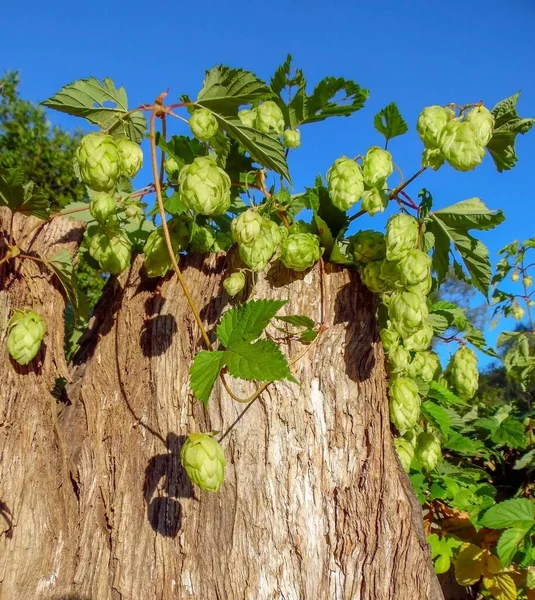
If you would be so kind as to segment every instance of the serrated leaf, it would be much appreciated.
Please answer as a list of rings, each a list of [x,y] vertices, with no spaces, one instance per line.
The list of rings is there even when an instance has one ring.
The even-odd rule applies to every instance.
[[[403,118],[395,102],[392,102],[376,114],[374,118],[374,126],[377,131],[384,136],[387,142],[394,137],[402,135],[408,131],[408,126],[406,122]]]
[[[532,527],[535,523],[535,503],[525,498],[517,498],[504,501],[489,508],[480,520],[480,524],[485,527],[492,529],[502,529],[512,527]]]
[[[501,210],[494,210],[488,209],[484,203],[478,198],[472,198],[467,200],[459,202],[442,209],[433,212],[434,215],[438,215],[442,222],[449,227],[456,229],[468,230],[472,229],[483,230],[491,230],[497,226],[505,220],[505,216]]]
[[[201,351],[196,354],[189,372],[190,376],[190,386],[195,397],[205,405],[207,405],[214,386],[220,371],[224,364],[223,359],[224,352],[220,351]]]
[[[182,135],[178,136],[172,136],[167,142],[162,136],[158,136],[158,147],[170,156],[175,159],[180,169],[184,165],[193,163],[194,159],[201,156],[205,156],[209,153],[207,147],[198,140],[185,136]]]
[[[508,567],[511,563],[514,556],[526,535],[531,528],[531,526],[527,527],[513,528],[505,530],[501,535],[496,548],[498,556],[500,559],[504,568]]]
[[[105,78],[102,82],[93,77],[90,78],[78,80],[64,87],[56,94],[40,104],[52,109],[75,116],[84,117],[91,123],[99,125],[101,129],[117,135],[122,135],[139,144],[144,136],[146,129],[146,117],[141,111],[128,112],[127,93],[123,87],[116,88],[114,82],[109,78]],[[113,106],[109,106],[110,102]]]
[[[217,66],[207,71],[201,90],[195,103],[222,115],[235,115],[239,107],[259,100],[271,98],[274,94],[269,87],[252,73],[241,69],[234,69],[224,66]]]
[[[424,415],[431,424],[439,428],[444,436],[448,436],[452,424],[450,415],[448,413],[445,408],[431,401],[426,401],[422,404],[422,408]]]
[[[333,237],[337,238],[340,234],[346,230],[349,224],[349,219],[345,211],[338,209],[332,202],[327,189],[323,184],[321,177],[318,177],[313,188],[306,188],[306,192],[301,197],[306,207],[311,209],[317,215],[322,219],[329,229]]]
[[[464,456],[483,456],[489,454],[482,442],[478,440],[473,440],[467,437],[457,433],[452,433],[447,439],[443,446]]]
[[[252,344],[244,341],[236,341],[229,346],[223,355],[223,362],[227,367],[230,374],[234,377],[247,380],[266,381],[275,381],[292,377],[286,359],[275,342],[271,340],[259,340]]]
[[[521,422],[511,416],[502,421],[492,434],[491,438],[493,442],[499,445],[506,445],[512,448],[524,448],[527,444],[527,440],[524,428]]]
[[[271,79],[270,84],[271,88],[274,93],[279,94],[288,84],[291,80],[289,79],[292,57],[289,53],[284,63],[276,69],[275,73]]]
[[[448,389],[443,385],[433,380],[430,384],[428,392],[428,396],[437,400],[446,405],[453,405],[462,406],[466,405],[466,401],[460,398]]]
[[[495,358],[499,358],[499,356],[492,348],[487,345],[483,332],[479,329],[474,327],[469,327],[463,334],[466,340],[477,348],[482,352],[489,356]]]
[[[352,81],[341,78],[330,77],[326,77],[317,84],[312,94],[306,98],[302,118],[298,120],[298,124],[317,122],[333,116],[349,116],[363,107],[369,94],[368,90],[362,89],[359,85]],[[344,96],[338,100],[334,100],[339,92],[345,92]]]
[[[50,203],[46,198],[36,187],[33,181],[29,181],[25,182],[23,175],[18,169],[14,168],[8,169],[0,169],[0,206],[5,206],[10,209],[13,213],[17,212],[28,216],[31,215],[47,221],[49,217]]]
[[[253,300],[226,311],[223,315],[217,329],[217,336],[220,341],[226,348],[238,342],[251,342],[260,336],[271,320],[277,313],[288,301],[283,300]]]
[[[450,327],[453,322],[453,318],[448,311],[434,311],[429,313],[429,322],[433,329],[436,334],[442,334]]]
[[[172,195],[168,197],[164,200],[164,208],[166,212],[172,215],[179,215],[184,214],[187,210],[185,206],[180,199],[180,195],[179,191],[174,191]]]
[[[89,203],[82,201],[76,201],[64,206],[59,214],[59,216],[66,218],[77,221],[82,221],[86,222],[95,221],[89,210]]]
[[[276,319],[285,322],[296,327],[300,327],[309,329],[313,329],[316,325],[314,321],[310,318],[306,316],[302,315],[290,315],[288,316],[280,316]]]
[[[313,218],[317,228],[320,239],[321,246],[325,248],[327,255],[331,253],[334,245],[334,241],[333,236],[327,224],[319,215],[315,214]]]
[[[81,318],[86,319],[88,315],[89,309],[87,298],[81,291],[78,286],[78,280],[74,271],[71,256],[67,249],[63,249],[52,257],[45,259],[47,266],[54,272],[64,289],[68,300],[72,306],[75,318]]]
[[[515,462],[514,469],[519,470],[528,468],[532,469],[535,464],[535,449],[532,449]]]
[[[493,135],[487,146],[487,148],[495,163],[497,170],[500,172],[511,169],[515,166],[517,159],[515,151],[515,141],[518,134],[524,134],[531,129],[535,122],[535,118],[522,118],[518,115],[516,107],[520,95],[520,91],[512,96],[501,101],[493,108],[491,112],[495,119],[495,125]]]
[[[300,342],[306,345],[311,343],[316,339],[318,334],[315,330],[311,329],[306,329],[308,330],[303,331],[300,336]]]
[[[335,242],[331,252],[329,256],[329,261],[337,264],[348,265],[354,265],[354,260],[351,252],[349,240],[346,238],[342,238],[340,233]]]

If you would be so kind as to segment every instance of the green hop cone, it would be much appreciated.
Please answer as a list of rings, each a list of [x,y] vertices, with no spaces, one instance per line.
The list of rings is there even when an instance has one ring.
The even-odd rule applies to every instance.
[[[470,126],[474,134],[476,140],[481,146],[485,147],[490,141],[492,137],[494,129],[494,118],[489,110],[483,106],[472,108],[466,115],[466,121]]]
[[[167,157],[164,163],[164,168],[169,178],[173,182],[178,182],[178,178],[180,170],[180,167],[176,160],[172,157]]]
[[[390,417],[392,422],[401,434],[402,433],[413,428],[417,422],[420,412],[421,402],[416,382],[406,377],[397,377],[391,381],[389,390],[390,400]]]
[[[196,157],[192,163],[185,166],[181,169],[178,180],[180,187],[182,203],[196,213],[208,216],[222,214],[226,212],[230,205],[231,200],[230,195],[231,180],[226,172],[215,164],[211,158],[205,157]]]
[[[308,233],[298,233],[288,235],[282,243],[280,259],[283,264],[288,268],[298,272],[303,271],[313,266],[316,261],[318,261],[322,254],[322,250],[320,247],[319,238],[315,235]]]
[[[261,232],[262,226],[265,220],[256,210],[249,209],[237,216],[231,223],[232,238],[239,244],[252,244],[256,238]]]
[[[433,280],[430,272],[427,277],[422,281],[417,284],[413,285],[407,285],[407,291],[411,291],[420,295],[427,296],[430,292],[432,288],[433,284]]]
[[[455,353],[451,359],[447,369],[446,376],[449,383],[455,393],[461,398],[467,400],[473,398],[478,388],[479,376],[477,355],[470,349],[465,347],[461,347]]]
[[[143,210],[138,204],[133,203],[125,206],[125,214],[127,218],[134,220],[138,220],[138,221],[142,220],[144,215]]]
[[[365,264],[374,261],[381,260],[385,257],[386,249],[384,235],[378,231],[368,230],[361,230],[349,238],[350,247],[354,260],[356,264]]]
[[[198,433],[189,435],[181,450],[180,456],[182,464],[190,480],[204,491],[208,491],[217,492],[224,481],[224,475],[226,462],[223,450],[220,444],[209,435]]]
[[[224,280],[223,285],[225,289],[230,296],[234,296],[240,292],[244,288],[246,280],[244,272],[238,272],[232,273],[229,277]]]
[[[15,310],[7,325],[7,349],[12,358],[21,365],[27,365],[36,355],[41,345],[46,329],[46,325],[44,320],[40,315],[29,308],[25,308],[22,310]]]
[[[511,280],[516,283],[517,282],[520,280],[520,275],[518,271],[516,270],[514,270],[511,276]]]
[[[417,248],[418,244],[419,232],[418,221],[413,217],[402,212],[391,217],[387,223],[387,231],[385,239],[386,243],[386,256],[388,260],[396,261],[402,259],[409,251]]]
[[[442,457],[440,441],[432,434],[427,432],[423,432],[418,435],[415,452],[416,457],[424,469],[431,470],[435,468],[438,462]]]
[[[384,259],[381,265],[381,276],[390,291],[398,289],[402,287],[400,265],[398,261],[391,261]]]
[[[300,136],[300,131],[288,129],[284,131],[283,138],[283,144],[288,148],[293,149],[297,148],[301,145]]]
[[[149,278],[163,276],[172,268],[172,264],[165,240],[163,229],[160,227],[152,232],[147,239],[143,249],[145,256],[144,264]],[[175,254],[179,251],[185,249],[188,245],[191,239],[193,224],[191,220],[184,216],[173,217],[168,223],[168,226],[172,247]]]
[[[75,152],[76,157],[79,167],[81,180],[91,188],[96,191],[112,191],[122,173],[122,160],[118,146],[114,139],[108,135],[100,133],[91,133],[82,138]]]
[[[280,230],[275,222],[268,220],[264,220],[260,233],[255,239],[252,244],[245,244],[239,245],[239,253],[241,258],[246,265],[254,271],[258,272],[263,271],[275,252],[281,241],[282,235]]]
[[[342,156],[334,162],[327,174],[328,192],[333,204],[342,211],[346,211],[359,201],[364,191],[364,179],[359,165],[352,159]]]
[[[532,277],[529,275],[527,275],[523,277],[523,283],[526,287],[526,288],[531,286],[533,282]]]
[[[360,274],[363,283],[370,291],[377,294],[389,291],[390,287],[388,283],[382,278],[381,272],[383,261],[373,261],[368,263],[361,269]]]
[[[403,438],[395,438],[394,442],[397,455],[404,470],[408,473],[415,453],[415,449],[411,442]]]
[[[107,229],[100,228],[92,235],[89,246],[89,253],[94,259],[98,261],[102,271],[117,275],[125,270],[130,264],[132,247],[129,239],[127,235],[120,231],[116,231],[112,232]]]
[[[419,378],[426,382],[431,382],[441,373],[441,366],[439,358],[436,353],[429,351],[417,351],[414,355],[412,360],[408,366],[407,371],[408,376],[412,378]]]
[[[385,352],[389,352],[393,350],[398,346],[400,342],[400,338],[398,333],[390,327],[387,327],[380,330],[380,336]]]
[[[374,216],[376,214],[385,210],[388,204],[388,196],[377,188],[372,188],[372,189],[364,191],[362,195],[362,208],[367,211],[370,216]]]
[[[122,173],[129,178],[133,178],[139,171],[143,162],[143,153],[139,145],[125,138],[121,138],[116,141],[122,161]]]
[[[394,168],[391,153],[376,146],[368,150],[363,160],[362,167],[362,173],[366,184],[370,187],[382,188],[386,180],[392,173]]]
[[[202,141],[208,141],[218,132],[218,122],[213,112],[206,108],[201,108],[196,110],[195,110],[189,120],[189,123],[191,130],[195,137]]]
[[[434,334],[433,328],[429,323],[425,323],[419,328],[417,332],[405,338],[404,339],[404,346],[410,351],[423,351],[430,347]]]
[[[257,113],[256,109],[245,109],[238,112],[238,116],[242,124],[247,127],[254,128],[256,123],[256,119]]]
[[[215,237],[211,228],[203,226],[195,226],[191,239],[189,249],[191,252],[204,253],[208,253],[212,251],[215,243]]]
[[[399,334],[404,339],[416,333],[427,322],[428,316],[428,310],[425,298],[412,292],[398,291],[392,294],[388,308],[388,314],[394,328]]]
[[[410,354],[403,346],[399,345],[388,353],[388,360],[389,374],[406,374],[407,370],[411,361]]]
[[[399,262],[402,283],[408,286],[414,286],[423,282],[430,277],[431,263],[431,258],[421,250],[416,249],[414,250],[410,250]]]
[[[429,167],[435,171],[437,171],[444,163],[444,157],[440,149],[436,148],[424,148],[422,155],[422,167]]]
[[[465,172],[473,169],[481,163],[485,153],[484,148],[478,141],[471,126],[468,122],[450,121],[442,131],[439,142],[441,151],[447,161],[454,169]]]
[[[284,117],[282,111],[276,103],[270,100],[268,100],[260,104],[256,109],[255,127],[259,130],[265,133],[271,133],[273,132],[279,135],[283,133],[284,127]]]
[[[435,105],[423,109],[418,118],[417,125],[417,132],[425,146],[430,149],[434,149],[439,147],[439,140],[441,132],[448,123],[454,116],[454,112],[450,109]]]
[[[95,219],[101,223],[105,223],[111,215],[115,212],[116,204],[114,197],[110,194],[106,192],[95,192],[91,197],[89,208],[90,213]]]
[[[515,302],[511,307],[511,314],[515,320],[520,321],[524,318],[525,314],[525,311],[523,307],[519,304]]]

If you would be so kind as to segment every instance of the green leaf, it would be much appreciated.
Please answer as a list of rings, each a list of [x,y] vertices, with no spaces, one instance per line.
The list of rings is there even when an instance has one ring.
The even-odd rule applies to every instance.
[[[450,567],[453,554],[453,549],[460,547],[462,542],[452,537],[440,537],[434,533],[427,536],[427,541],[430,546],[431,552],[431,557],[434,561],[435,573],[440,574],[447,572]]]
[[[220,351],[201,351],[196,354],[190,369],[190,386],[195,397],[205,405],[207,405],[214,386],[220,371],[224,364],[223,359],[224,352]]]
[[[313,188],[306,188],[306,192],[301,197],[307,208],[309,208],[322,219],[329,229],[333,237],[337,237],[342,232],[346,230],[349,224],[349,219],[346,213],[334,206],[331,200],[327,189],[323,184],[321,177],[319,175]]]
[[[72,115],[86,118],[89,122],[98,125],[103,130],[108,131],[113,134],[125,136],[137,143],[143,139],[146,129],[146,118],[142,112],[136,111],[129,113],[126,92],[124,88],[116,88],[114,83],[110,78],[106,78],[101,82],[92,76],[88,79],[78,80],[64,87],[56,94],[41,104],[49,108]],[[114,106],[109,106],[110,102]]]
[[[198,140],[185,136],[181,135],[179,136],[172,136],[167,142],[162,136],[158,136],[158,147],[176,160],[179,168],[187,164],[193,163],[194,159],[201,156],[205,156],[209,153],[207,147]]]
[[[302,315],[291,315],[289,316],[280,316],[276,319],[285,322],[296,327],[300,327],[309,329],[313,329],[316,325],[314,321],[310,318],[306,316]]]
[[[504,568],[507,568],[511,563],[514,557],[526,535],[531,528],[531,526],[525,527],[517,527],[509,529],[503,532],[498,541],[497,548],[497,553]]]
[[[166,212],[172,215],[179,215],[184,214],[187,210],[185,206],[181,201],[180,197],[180,193],[178,191],[174,191],[172,195],[168,197],[164,200],[164,207]]]
[[[50,204],[44,195],[38,190],[32,181],[24,182],[24,178],[21,172],[15,168],[8,169],[0,169],[0,206],[7,206],[14,214],[16,212],[27,215],[31,215],[47,221],[49,217]]]
[[[269,87],[252,73],[241,69],[231,69],[225,66],[216,66],[206,73],[202,88],[195,103],[222,115],[235,115],[239,107],[259,100],[271,98],[274,94]]]
[[[253,344],[243,341],[236,341],[230,345],[223,355],[223,362],[227,367],[230,374],[234,377],[248,380],[265,381],[275,381],[292,377],[286,359],[275,342],[271,340],[258,340]]]
[[[289,53],[284,63],[280,66],[276,70],[274,75],[271,80],[270,85],[271,88],[274,93],[279,94],[289,83],[291,81],[289,77],[290,76],[290,72],[292,57]]]
[[[222,317],[220,323],[217,328],[217,336],[220,341],[226,348],[238,342],[250,342],[259,337],[272,319],[287,301],[283,300],[254,300],[240,305],[225,312]]]
[[[87,298],[81,291],[78,286],[78,280],[73,268],[72,259],[70,253],[65,249],[63,249],[55,255],[46,259],[47,266],[54,272],[64,289],[68,300],[72,306],[75,318],[81,318],[86,319],[88,315],[89,309]]]
[[[305,99],[304,108],[301,119],[299,121],[301,124],[321,121],[329,117],[336,116],[349,116],[363,107],[369,95],[368,90],[362,89],[359,85],[352,81],[341,78],[330,77],[326,77],[317,84],[312,94]],[[335,98],[340,92],[344,92],[343,97],[336,101]]]
[[[441,221],[451,228],[465,230],[475,229],[480,230],[489,230],[493,229],[505,220],[505,216],[501,210],[494,210],[488,209],[484,203],[478,198],[474,198],[456,203],[445,208],[433,212],[432,214],[439,217]]]
[[[350,244],[348,239],[343,237],[341,232],[337,237],[328,260],[337,264],[348,265],[353,265],[354,263],[353,257],[351,251]]]
[[[494,443],[501,445],[507,445],[512,448],[523,448],[527,445],[527,441],[524,428],[521,422],[511,416],[500,423],[498,428],[493,432],[491,438]]]
[[[454,405],[461,406],[466,405],[466,401],[461,399],[452,392],[448,390],[445,386],[435,381],[432,381],[429,387],[428,396],[437,400],[446,405]]]
[[[516,107],[520,95],[520,91],[512,96],[501,101],[491,111],[495,119],[495,125],[493,135],[487,146],[487,148],[495,163],[496,167],[499,172],[512,169],[518,160],[515,151],[515,141],[518,134],[524,134],[530,130],[535,122],[535,118],[522,118],[518,115]]]
[[[320,239],[320,243],[325,249],[327,254],[330,254],[333,248],[334,244],[334,240],[331,232],[327,224],[319,215],[315,214],[313,218],[317,228]]]
[[[515,462],[514,469],[519,470],[528,468],[531,469],[535,464],[535,449],[532,449]]]
[[[86,222],[95,221],[89,210],[89,203],[82,201],[76,201],[70,203],[63,208],[59,214],[59,215],[72,220],[78,221],[82,221]]]
[[[480,520],[480,524],[485,527],[492,529],[502,529],[511,527],[522,528],[526,527],[531,528],[535,523],[535,503],[525,498],[517,498],[504,501],[489,508]]]
[[[394,101],[376,114],[374,118],[374,126],[377,131],[384,136],[387,142],[394,137],[402,135],[408,131],[408,126]]]
[[[480,456],[488,454],[483,443],[477,440],[473,440],[463,435],[456,433],[452,433],[446,441],[444,445],[445,447],[462,455],[469,456]]]
[[[423,414],[432,424],[440,429],[444,436],[448,436],[449,434],[452,422],[449,413],[442,406],[430,401],[425,401],[422,405]]]
[[[301,333],[300,338],[301,343],[305,344],[309,344],[313,342],[317,337],[317,335],[318,335],[316,331],[312,329],[307,329]]]

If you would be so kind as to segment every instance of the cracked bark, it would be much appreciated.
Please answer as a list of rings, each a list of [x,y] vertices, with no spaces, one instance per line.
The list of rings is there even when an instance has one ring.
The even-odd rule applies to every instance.
[[[0,499],[11,510],[13,526],[0,522],[0,597],[11,600],[75,598],[79,600],[255,599],[328,600],[443,599],[442,592],[432,571],[419,506],[395,454],[390,431],[383,356],[374,321],[374,299],[351,270],[327,264],[328,331],[292,369],[301,386],[284,381],[270,386],[223,441],[228,463],[226,481],[219,494],[203,493],[191,487],[180,465],[179,452],[185,435],[193,431],[226,430],[245,408],[232,401],[218,385],[207,410],[194,400],[188,387],[188,370],[193,356],[201,347],[199,332],[175,279],[146,280],[139,257],[128,272],[110,283],[68,377],[68,404],[56,404],[50,393],[54,378],[66,372],[61,357],[63,299],[47,277],[32,271],[49,327],[40,369],[24,372],[8,360],[2,339],[0,421]],[[321,320],[320,269],[296,275],[279,266],[257,281],[249,298],[287,298],[282,314],[304,314]],[[223,278],[233,269],[233,257],[211,255],[188,258],[183,271],[207,327],[212,328],[232,302],[222,289]],[[0,304],[2,331],[11,305],[27,302],[20,282],[1,293]],[[59,219],[55,236],[48,227],[46,244],[66,237]],[[250,386],[233,380],[231,385],[241,396],[250,391]],[[283,349],[291,357],[303,348],[294,341]]]

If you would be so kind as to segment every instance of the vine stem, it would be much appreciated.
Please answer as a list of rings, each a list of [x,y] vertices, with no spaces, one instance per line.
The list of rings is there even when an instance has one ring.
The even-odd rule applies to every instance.
[[[403,190],[418,177],[427,169],[427,167],[423,167],[413,175],[399,186],[392,191],[390,195],[390,199],[393,199]]]

